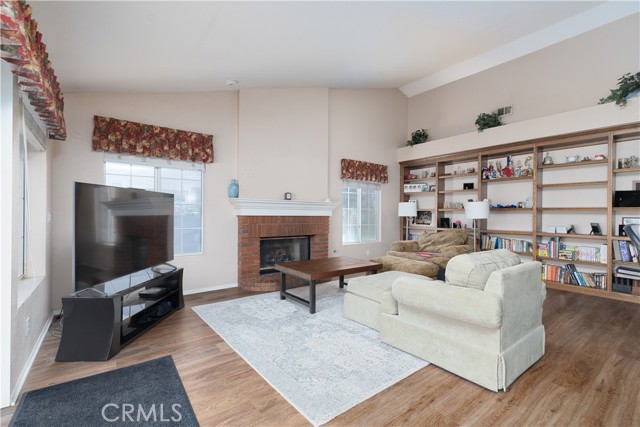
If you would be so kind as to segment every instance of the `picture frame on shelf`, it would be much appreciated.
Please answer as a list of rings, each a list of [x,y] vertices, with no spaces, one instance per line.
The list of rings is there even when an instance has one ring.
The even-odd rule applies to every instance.
[[[544,229],[545,233],[556,233],[556,226],[545,226]]]
[[[416,218],[416,222],[415,220],[416,225],[424,225],[431,226],[433,222],[433,212],[430,210],[425,210],[423,211],[419,211]]]
[[[474,188],[474,183],[463,183],[463,189],[466,190],[473,190]]]
[[[428,188],[428,192],[435,192],[436,190],[436,185],[434,184],[430,184]]]
[[[451,218],[441,218],[440,221],[440,227],[443,228],[451,228],[450,219]]]
[[[602,231],[600,226],[599,223],[590,223],[591,227],[591,231],[590,234],[595,235],[602,235]]]
[[[567,227],[563,226],[556,226],[555,228],[555,232],[557,233],[566,234],[567,232]]]

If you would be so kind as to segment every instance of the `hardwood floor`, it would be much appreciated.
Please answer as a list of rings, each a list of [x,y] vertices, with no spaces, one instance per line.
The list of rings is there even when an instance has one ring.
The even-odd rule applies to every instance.
[[[434,366],[430,365],[339,416],[328,424],[336,426],[640,426],[640,305],[548,289],[543,322],[546,329],[546,354],[504,393],[491,392]],[[54,362],[59,339],[51,334],[45,339],[23,388],[23,392],[118,368],[165,355],[172,355],[201,426],[308,426],[309,422],[272,388],[194,313],[189,307],[245,296],[252,294],[236,288],[185,297],[186,306],[134,341],[108,362]],[[14,408],[7,408],[1,415],[2,426],[8,424]]]

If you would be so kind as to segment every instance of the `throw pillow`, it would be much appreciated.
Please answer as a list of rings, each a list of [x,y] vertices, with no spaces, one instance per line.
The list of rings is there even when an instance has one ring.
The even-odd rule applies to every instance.
[[[465,229],[461,229],[457,230],[447,230],[435,233],[431,232],[432,233],[425,232],[421,234],[418,243],[418,251],[435,251],[431,248],[455,245],[462,245],[466,244],[469,237],[469,231]]]

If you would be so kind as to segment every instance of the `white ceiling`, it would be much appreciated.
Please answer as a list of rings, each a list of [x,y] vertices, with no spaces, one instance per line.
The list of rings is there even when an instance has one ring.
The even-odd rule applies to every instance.
[[[233,90],[239,88],[318,87],[341,88],[400,88],[410,96],[483,70],[637,12],[640,2],[560,1],[486,1],[338,2],[262,2],[104,1],[30,1],[63,92],[163,92]],[[240,81],[234,89],[225,85],[228,78]]]

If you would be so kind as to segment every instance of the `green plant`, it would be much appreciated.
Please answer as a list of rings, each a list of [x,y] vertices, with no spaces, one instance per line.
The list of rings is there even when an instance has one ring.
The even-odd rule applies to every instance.
[[[411,139],[406,142],[406,145],[411,146],[422,143],[426,142],[428,138],[428,133],[426,129],[418,129],[411,134]]]
[[[621,107],[626,105],[627,101],[627,96],[631,93],[640,89],[640,71],[634,75],[627,73],[618,79],[618,88],[609,90],[611,93],[608,97],[599,99],[599,104],[602,104],[610,102],[614,102]]]
[[[492,113],[482,113],[478,115],[475,124],[478,128],[478,132],[482,132],[485,129],[496,127],[502,125],[500,118],[496,112]]]

